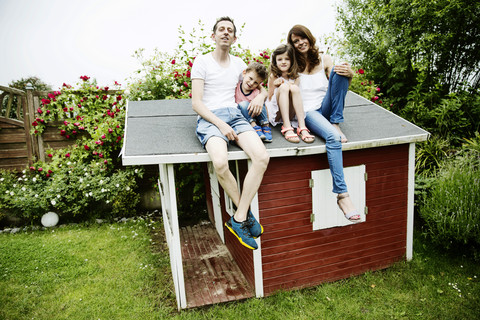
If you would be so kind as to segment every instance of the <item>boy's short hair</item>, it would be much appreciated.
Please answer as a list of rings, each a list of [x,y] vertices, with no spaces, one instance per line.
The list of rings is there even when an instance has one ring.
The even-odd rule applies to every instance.
[[[214,25],[213,29],[213,33],[215,33],[217,28],[218,23],[222,21],[228,21],[232,23],[233,24],[234,36],[236,36],[236,27],[233,19],[227,16],[225,16],[217,19],[215,24]]]
[[[257,75],[263,81],[267,78],[267,74],[268,74],[266,67],[262,64],[258,62],[251,62],[247,67],[245,71],[247,72],[254,71]]]

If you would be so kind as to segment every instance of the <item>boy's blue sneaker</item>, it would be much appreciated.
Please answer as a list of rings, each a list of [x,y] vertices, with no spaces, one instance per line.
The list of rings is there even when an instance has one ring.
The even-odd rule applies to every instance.
[[[247,216],[247,220],[250,233],[254,239],[255,239],[261,236],[262,235],[264,230],[262,225],[258,222],[251,211],[249,209]]]
[[[264,141],[265,142],[272,142],[272,137],[271,128],[267,126],[263,126],[265,127],[262,127],[263,134],[265,138]]]
[[[235,235],[242,245],[250,249],[254,250],[258,248],[256,241],[252,237],[249,230],[249,224],[248,219],[240,223],[234,221],[233,216],[224,224],[230,232]]]
[[[264,134],[262,130],[262,127],[261,127],[257,125],[258,126],[254,126],[253,128],[256,132],[257,133],[261,140],[265,140],[266,136]]]

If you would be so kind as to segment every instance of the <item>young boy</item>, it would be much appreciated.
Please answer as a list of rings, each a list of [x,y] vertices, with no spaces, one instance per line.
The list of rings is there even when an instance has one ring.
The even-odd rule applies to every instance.
[[[264,104],[261,113],[257,116],[252,116],[249,109],[250,103],[260,92],[259,88],[261,84],[267,77],[267,71],[264,65],[258,62],[254,62],[249,64],[247,68],[243,72],[243,78],[237,85],[235,93],[235,100],[238,105],[238,107],[246,119],[251,125],[263,142],[272,142],[271,128],[269,126],[267,111]]]

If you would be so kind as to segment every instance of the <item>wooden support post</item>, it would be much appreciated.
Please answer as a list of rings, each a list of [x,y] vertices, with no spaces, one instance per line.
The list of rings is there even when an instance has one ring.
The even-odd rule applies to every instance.
[[[256,240],[259,249],[253,251],[254,276],[255,282],[255,293],[257,298],[264,296],[263,277],[262,254],[261,241],[261,237]],[[250,207],[253,214],[257,220],[261,223],[259,216],[258,193],[257,191],[253,199]],[[248,159],[248,168],[250,168],[252,164],[252,160]]]
[[[415,143],[410,143],[409,146],[408,175],[408,179],[407,212],[407,227],[406,252],[406,259],[410,261],[413,257],[413,240],[414,218],[414,200],[415,178]]]
[[[33,150],[32,163],[35,159],[38,159],[39,153],[38,146],[33,136],[31,135],[30,134],[31,124],[35,118],[33,91],[33,87],[31,84],[27,84],[26,88],[27,94],[27,104],[26,113],[24,116],[24,121],[29,124],[28,125],[28,129],[26,126],[25,130],[27,130],[29,135],[29,139]]]
[[[169,248],[171,267],[177,302],[178,310],[186,308],[187,304],[186,297],[182,255],[180,241],[180,231],[179,227],[176,197],[176,191],[174,177],[174,169],[173,164],[160,164],[159,167],[160,175],[159,188],[162,204],[162,210],[163,220],[167,241]]]

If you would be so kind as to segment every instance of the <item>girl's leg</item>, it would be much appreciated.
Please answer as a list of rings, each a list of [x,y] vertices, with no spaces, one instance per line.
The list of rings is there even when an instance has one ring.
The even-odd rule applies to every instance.
[[[293,85],[290,85],[290,92],[291,94],[293,107],[295,111],[297,117],[298,123],[299,129],[306,128],[305,120],[305,116],[303,106],[303,102],[300,91],[299,86],[291,84]],[[302,131],[297,134],[301,135],[303,141],[310,143],[314,141],[314,137],[309,134],[308,131]]]
[[[277,102],[279,107],[283,122],[282,131],[281,131],[287,141],[294,143],[298,143],[300,141],[297,134],[293,130],[290,120],[290,91],[289,84],[283,83],[277,90]]]
[[[284,125],[285,128],[291,127],[290,119],[289,115],[290,109],[289,111],[290,106],[289,99],[289,86],[287,83],[283,83],[278,89],[277,92],[277,101],[280,111],[282,117],[282,121]]]
[[[327,92],[325,97],[322,103],[321,111],[323,116],[330,121],[330,123],[334,124],[335,129],[339,132],[342,138],[342,142],[346,142],[347,140],[345,136],[341,130],[338,124],[344,121],[343,114],[345,102],[345,98],[348,91],[349,84],[349,80],[347,77],[341,76],[337,74],[332,70],[329,80],[329,84]]]

